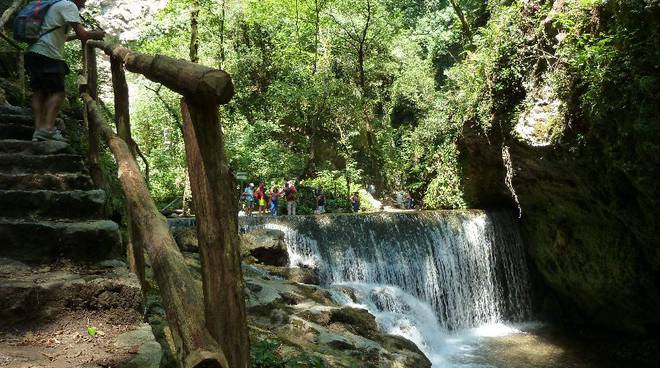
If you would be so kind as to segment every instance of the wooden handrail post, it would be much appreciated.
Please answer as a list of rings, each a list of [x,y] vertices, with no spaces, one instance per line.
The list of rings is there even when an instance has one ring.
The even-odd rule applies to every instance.
[[[185,367],[203,367],[190,364],[203,358],[204,367],[247,368],[249,361],[249,344],[238,232],[238,201],[224,150],[223,136],[218,121],[218,106],[229,101],[235,93],[231,77],[224,71],[160,55],[147,55],[101,41],[89,40],[87,48],[98,47],[111,57],[117,121],[118,137],[104,125],[100,129],[118,163],[120,181],[127,199],[132,228],[131,232],[148,253],[167,313],[167,317],[180,350],[179,355]],[[129,71],[138,73],[183,95],[181,106],[184,121],[183,130],[194,205],[196,209],[202,273],[204,304],[201,309],[195,303],[202,300],[195,293],[195,285],[189,282],[189,273],[166,225],[153,203],[135,160],[135,147],[124,145],[123,137],[130,146],[134,143],[130,137],[130,126],[128,114],[128,93],[121,63]],[[84,95],[90,117],[90,142],[93,126],[102,119],[95,110],[94,95]],[[94,54],[86,52],[88,56],[88,85],[91,91],[96,91],[95,61],[91,62]]]
[[[235,368],[228,364],[221,347],[207,330],[201,293],[188,267],[171,234],[166,220],[160,213],[152,199],[138,165],[127,144],[108,127],[103,116],[99,113],[96,103],[88,93],[81,93],[90,121],[95,121],[114,156],[118,166],[118,177],[131,211],[134,215],[134,224],[133,231],[140,244],[144,244],[150,259],[155,279],[159,287],[169,326],[172,332],[177,349],[176,353],[178,360],[183,368]]]
[[[132,138],[131,133],[129,105],[129,92],[127,84],[122,60],[116,57],[111,57],[111,75],[113,88],[115,116],[115,125],[118,135],[128,146],[134,159],[137,152],[136,145]],[[137,275],[144,293],[146,293],[147,286],[145,270],[144,245],[140,244],[140,240],[134,235],[134,214],[127,202],[126,205],[126,212],[128,232],[127,247],[127,256],[130,270]]]
[[[232,368],[247,368],[249,357],[249,345],[244,298],[244,286],[240,258],[240,241],[238,235],[238,201],[224,151],[223,135],[218,122],[218,106],[204,103],[194,103],[187,98],[182,98],[181,103],[184,137],[190,181],[195,209],[200,252],[207,328],[223,349]]]
[[[129,92],[123,65],[123,61],[117,57],[110,57],[112,82],[114,95],[115,121],[118,136],[123,139],[129,146],[134,157],[137,155],[136,149],[131,132],[129,105]]]
[[[107,188],[106,182],[100,167],[99,161],[100,151],[100,128],[93,119],[88,119],[88,156],[90,175],[95,185],[100,188],[105,189]],[[98,98],[98,74],[95,48],[88,44],[84,45],[84,61],[86,76],[87,90],[90,96],[95,100]]]

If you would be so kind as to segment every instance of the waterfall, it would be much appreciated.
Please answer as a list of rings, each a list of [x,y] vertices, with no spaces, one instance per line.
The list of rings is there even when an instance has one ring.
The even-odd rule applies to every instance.
[[[299,216],[272,218],[254,218],[242,220],[244,228],[264,227],[283,231],[288,246],[291,265],[317,268],[324,285],[350,285],[362,295],[360,303],[382,311],[398,313],[394,308],[411,308],[393,300],[399,298],[417,299],[431,307],[439,328],[448,331],[510,321],[521,321],[530,317],[530,295],[523,246],[514,220],[508,212],[464,211],[442,211],[345,215]]]

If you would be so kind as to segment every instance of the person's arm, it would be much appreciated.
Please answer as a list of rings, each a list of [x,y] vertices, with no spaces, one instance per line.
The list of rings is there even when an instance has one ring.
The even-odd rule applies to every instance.
[[[90,39],[101,40],[105,37],[105,32],[101,31],[89,31],[84,28],[81,23],[75,23],[71,22],[69,23],[74,30],[75,34],[68,37],[67,40],[80,39],[84,43]]]

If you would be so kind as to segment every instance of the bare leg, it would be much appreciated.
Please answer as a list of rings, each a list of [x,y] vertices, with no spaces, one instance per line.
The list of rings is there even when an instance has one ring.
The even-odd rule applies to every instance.
[[[45,128],[49,130],[53,130],[55,125],[55,120],[65,97],[65,93],[62,91],[56,92],[47,96],[45,106]]]
[[[45,120],[45,94],[40,91],[36,91],[32,93],[31,101],[31,105],[33,112],[34,117],[35,129],[46,129]]]

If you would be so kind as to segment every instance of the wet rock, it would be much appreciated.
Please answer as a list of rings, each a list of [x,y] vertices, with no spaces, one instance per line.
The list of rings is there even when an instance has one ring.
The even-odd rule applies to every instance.
[[[258,263],[274,266],[287,266],[289,262],[287,247],[284,241],[284,234],[282,231],[269,229],[260,229],[248,233],[241,236],[242,251],[243,257],[251,256],[255,258]]]
[[[305,267],[287,267],[265,266],[260,265],[259,267],[267,271],[271,274],[293,282],[305,284],[318,285],[320,284],[320,279],[317,270],[311,268]]]
[[[277,344],[276,354],[284,361],[288,359],[298,359],[301,355],[321,359],[327,367],[347,368],[358,367],[427,368],[431,366],[429,361],[413,343],[401,337],[387,335],[379,331],[375,318],[366,310],[340,306],[333,299],[330,291],[320,286],[297,283],[286,279],[286,268],[260,265],[243,265],[244,272],[248,323],[252,342],[257,345],[260,341],[268,340]],[[199,262],[197,254],[185,253],[191,269],[197,269]],[[345,294],[353,293],[350,288],[346,288]]]
[[[195,227],[175,227],[172,231],[173,236],[175,241],[179,247],[181,251],[194,252],[199,252],[199,248],[196,229]]]

